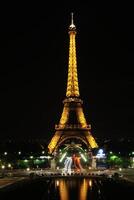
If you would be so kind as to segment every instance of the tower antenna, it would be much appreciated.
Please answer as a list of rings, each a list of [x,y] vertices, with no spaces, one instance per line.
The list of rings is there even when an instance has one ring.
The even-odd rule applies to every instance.
[[[75,29],[76,29],[75,25],[74,24],[74,16],[73,18],[74,14],[72,11],[71,16],[71,23],[69,27],[70,30]]]
[[[72,11],[71,16],[71,25],[74,25],[73,15],[74,15]]]

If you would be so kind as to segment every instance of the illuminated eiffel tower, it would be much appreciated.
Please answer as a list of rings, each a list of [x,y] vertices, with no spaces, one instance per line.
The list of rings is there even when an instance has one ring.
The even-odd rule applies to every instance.
[[[76,48],[76,44],[75,40],[76,34],[76,26],[74,25],[73,18],[73,14],[72,12],[71,19],[71,24],[69,27],[69,32],[68,30],[70,40],[69,47],[69,54],[68,75],[68,79],[67,84],[66,97],[64,101],[63,102],[64,106],[63,110],[59,124],[54,127],[56,131],[50,142],[48,146],[49,152],[49,153],[53,153],[57,148],[63,144],[69,139],[77,139],[82,142],[90,149],[99,147],[98,146],[96,142],[91,133],[91,125],[88,125],[85,118],[83,111],[82,105],[83,101],[80,99],[80,95],[78,81],[77,69]]]

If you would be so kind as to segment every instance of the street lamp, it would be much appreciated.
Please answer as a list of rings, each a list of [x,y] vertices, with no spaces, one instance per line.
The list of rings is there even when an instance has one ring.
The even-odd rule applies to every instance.
[[[4,169],[5,169],[5,165],[2,165],[1,168]]]
[[[9,168],[11,168],[11,164],[9,162],[8,167]]]
[[[29,167],[25,170],[30,171],[30,168]]]
[[[33,159],[33,156],[30,156],[30,159]]]

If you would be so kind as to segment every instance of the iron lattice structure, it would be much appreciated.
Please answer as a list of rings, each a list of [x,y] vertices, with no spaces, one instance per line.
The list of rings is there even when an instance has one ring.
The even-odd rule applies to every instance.
[[[87,147],[91,149],[93,148],[97,148],[98,146],[94,138],[91,133],[91,125],[88,125],[85,118],[82,106],[83,102],[80,98],[79,86],[78,81],[77,67],[76,48],[76,39],[75,41],[76,35],[76,27],[74,24],[73,19],[73,15],[72,13],[71,24],[69,27],[69,32],[68,30],[70,42],[69,43],[69,53],[68,74],[66,95],[66,96],[65,100],[63,102],[64,106],[62,114],[60,120],[59,124],[54,127],[56,131],[50,142],[48,146],[49,152],[52,153],[62,144],[68,139],[75,138],[79,139],[80,140],[84,143],[85,143]]]

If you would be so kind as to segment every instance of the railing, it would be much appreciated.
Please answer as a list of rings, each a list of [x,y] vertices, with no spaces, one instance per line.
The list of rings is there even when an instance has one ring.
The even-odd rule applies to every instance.
[[[88,130],[86,129],[91,130],[91,125],[89,124],[90,125],[86,125],[82,126],[81,124],[75,124],[71,125],[73,124],[69,125],[65,125],[59,124],[60,125],[55,125],[55,129],[84,129]]]
[[[70,97],[68,98],[67,98],[62,102],[65,103],[69,103],[74,102],[83,104],[83,102],[80,98]]]

